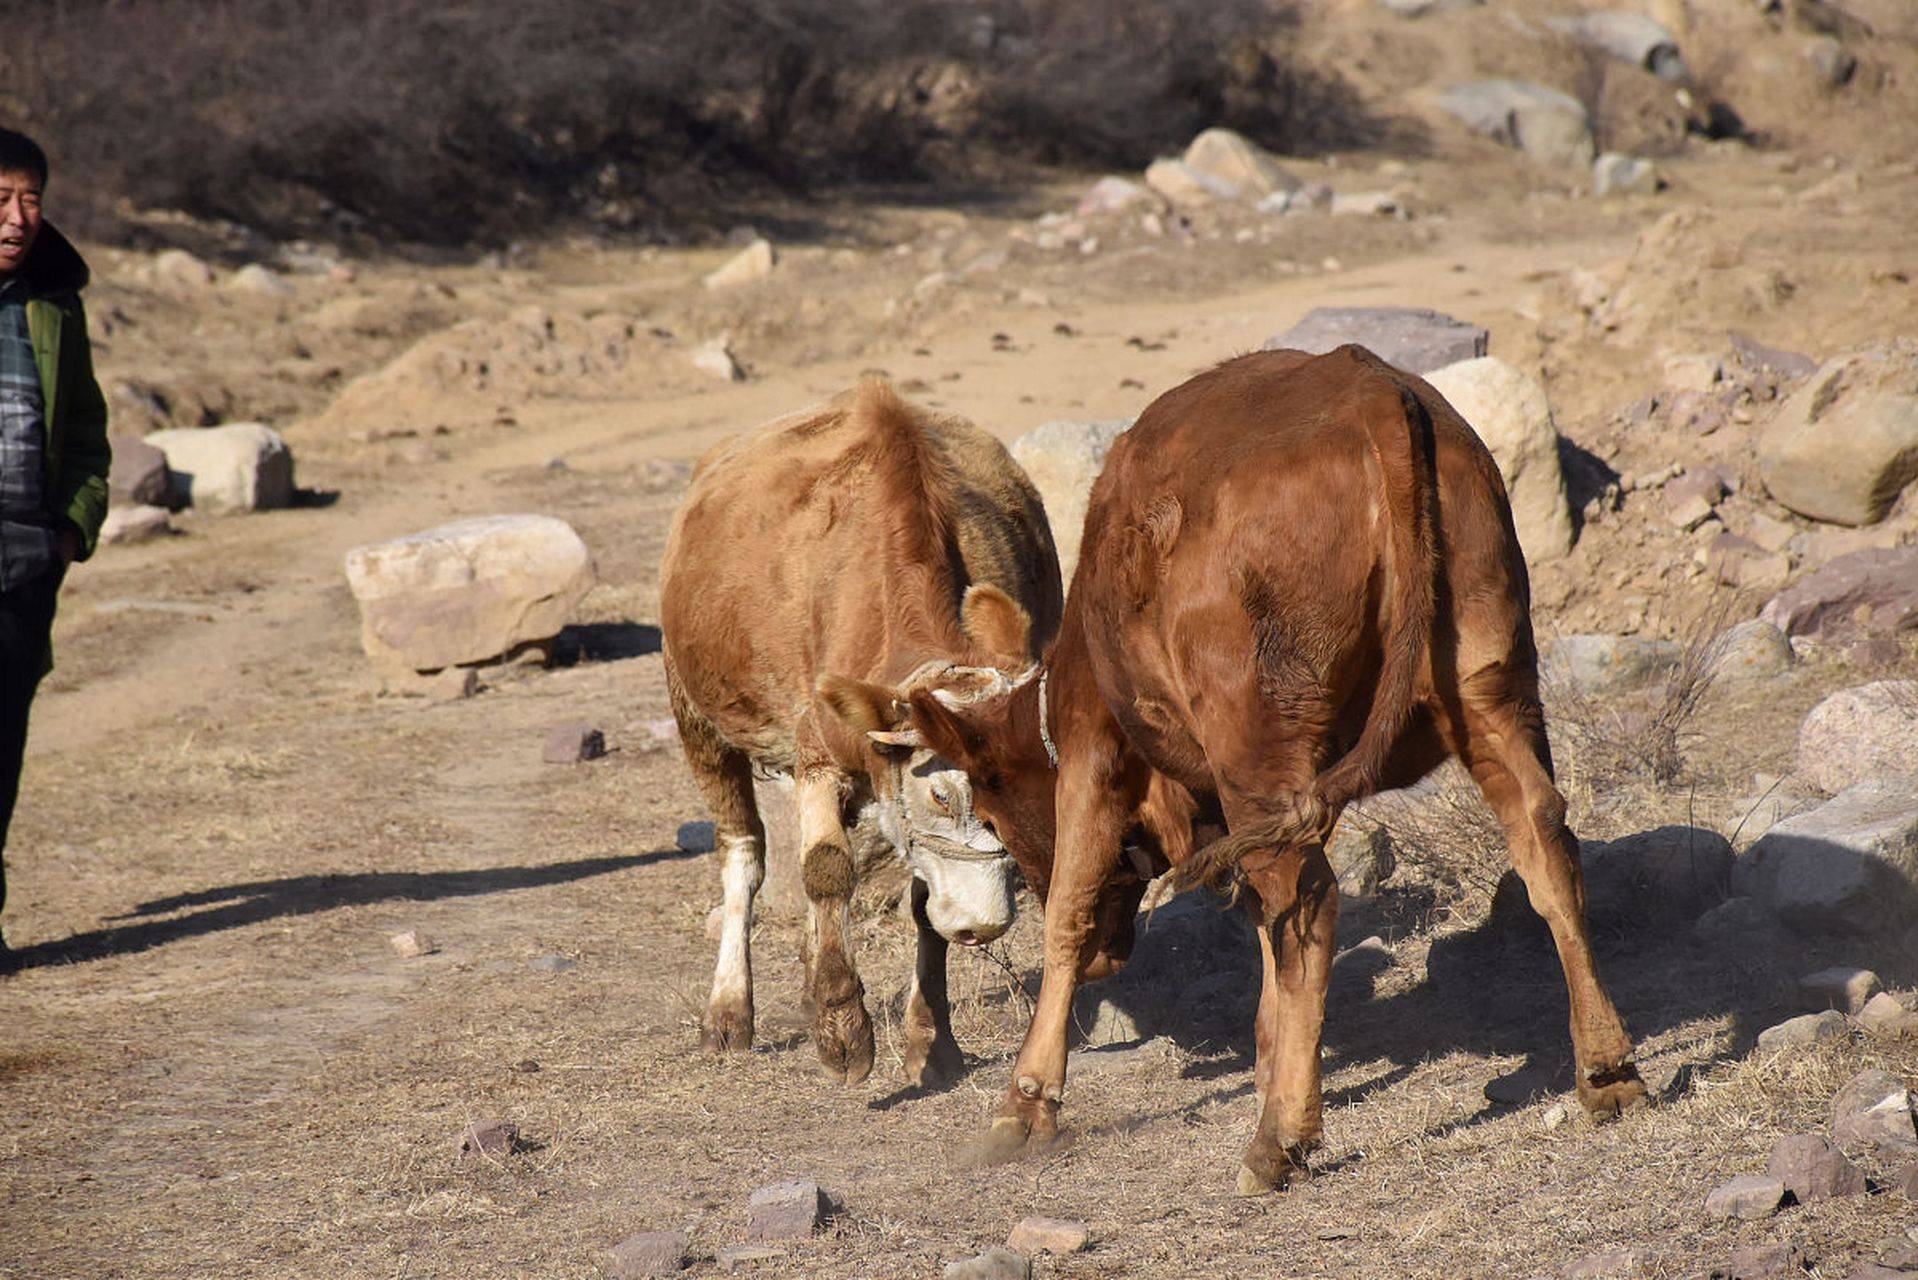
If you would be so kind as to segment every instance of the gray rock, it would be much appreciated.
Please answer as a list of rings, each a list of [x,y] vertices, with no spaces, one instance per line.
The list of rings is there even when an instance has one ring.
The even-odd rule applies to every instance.
[[[110,508],[98,534],[98,543],[105,546],[134,544],[152,540],[174,532],[170,518],[170,512],[163,506],[139,505],[115,505]]]
[[[1710,667],[1717,680],[1745,680],[1766,678],[1782,674],[1790,669],[1796,661],[1789,639],[1776,625],[1761,619],[1750,619],[1729,629],[1713,641]]]
[[[497,1121],[484,1121],[471,1124],[462,1132],[459,1153],[461,1160],[501,1157],[512,1154],[519,1146],[519,1131],[516,1124]]]
[[[1706,1198],[1705,1209],[1707,1217],[1716,1220],[1756,1220],[1776,1213],[1786,1195],[1786,1186],[1778,1178],[1762,1175],[1745,1174],[1737,1176],[1715,1188]]]
[[[1902,1168],[1892,1181],[1892,1187],[1913,1202],[1918,1202],[1918,1163],[1912,1163]]]
[[[1660,185],[1656,168],[1650,160],[1612,152],[1600,153],[1593,164],[1593,191],[1596,196],[1631,194],[1653,194]]]
[[[1827,88],[1838,88],[1850,81],[1857,68],[1857,59],[1836,36],[1827,35],[1812,37],[1803,50],[1803,55]]]
[[[1649,1250],[1642,1247],[1627,1247],[1587,1255],[1567,1263],[1559,1270],[1560,1280],[1637,1280],[1649,1273],[1652,1255]]]
[[[1075,995],[1073,1025],[1082,1035],[1080,1042],[1087,1049],[1135,1042],[1144,1038],[1136,1018],[1124,1008],[1106,997],[1095,986]]]
[[[826,1199],[817,1183],[804,1180],[786,1180],[757,1189],[749,1196],[747,1238],[751,1242],[809,1239],[823,1220],[827,1207]]]
[[[1025,1255],[1005,1246],[995,1246],[971,1258],[946,1264],[942,1273],[945,1280],[1030,1280],[1032,1272],[1031,1262]]]
[[[1070,1062],[1069,1072],[1080,1079],[1119,1076],[1153,1077],[1173,1074],[1181,1060],[1175,1044],[1167,1036],[1159,1036],[1140,1043],[1104,1046],[1073,1053]]]
[[[1796,746],[1799,773],[1824,792],[1835,793],[1872,778],[1918,774],[1918,680],[1880,681],[1833,693],[1816,705],[1801,724]]]
[[[1573,634],[1557,638],[1545,658],[1543,673],[1548,680],[1561,681],[1586,694],[1611,694],[1644,687],[1675,669],[1683,655],[1683,646],[1675,642],[1639,637],[1592,634]]]
[[[1801,1015],[1772,1026],[1758,1035],[1755,1048],[1759,1054],[1770,1055],[1789,1049],[1844,1038],[1849,1030],[1844,1015],[1832,1010],[1828,1010],[1821,1013]]]
[[[1482,356],[1432,369],[1426,379],[1469,424],[1495,458],[1506,486],[1518,538],[1528,561],[1535,563],[1565,555],[1573,543],[1573,527],[1560,460],[1560,440],[1544,386],[1536,377],[1497,357]]]
[[[1608,842],[1581,842],[1580,854],[1586,897],[1586,916],[1593,929],[1636,931],[1690,923],[1725,896],[1735,858],[1728,841],[1718,833],[1705,828],[1671,825]],[[1524,885],[1514,869],[1503,873],[1495,890],[1489,923],[1493,929],[1545,939],[1547,928],[1531,908]]]
[[[1904,487],[1918,476],[1918,339],[1901,338],[1869,345],[1826,362],[1807,382],[1779,404],[1758,440],[1759,473],[1771,495],[1790,509],[1812,518],[1850,526],[1881,521]]]
[[[1769,373],[1787,381],[1808,376],[1817,370],[1819,362],[1806,355],[1766,345],[1740,332],[1732,331],[1728,335],[1734,354],[1747,369]]]
[[[695,821],[681,824],[676,832],[675,845],[681,852],[690,853],[713,852],[716,848],[716,825],[710,821]]]
[[[1026,1255],[1041,1253],[1068,1254],[1084,1250],[1090,1244],[1090,1231],[1084,1222],[1039,1216],[1029,1216],[1016,1225],[1008,1237],[1007,1246]]]
[[[1801,933],[1864,936],[1900,934],[1918,912],[1918,793],[1908,781],[1877,779],[1854,786],[1817,808],[1782,820],[1740,857],[1733,871],[1733,890],[1763,902],[1784,924]]]
[[[1724,1280],[1802,1280],[1807,1268],[1804,1252],[1795,1242],[1763,1246],[1743,1247],[1733,1251],[1727,1267],[1723,1272],[1713,1272],[1714,1277],[1722,1276]]]
[[[260,423],[237,423],[214,427],[157,431],[146,437],[146,443],[164,453],[170,478],[168,504],[176,509],[191,507],[203,513],[221,514],[282,508],[291,505],[294,492],[294,466],[292,453],[279,433]]]
[[[1673,34],[1651,18],[1628,12],[1600,12],[1569,19],[1548,20],[1548,24],[1586,45],[1647,71],[1667,81],[1680,82],[1689,79],[1689,73]]]
[[[1883,1070],[1869,1069],[1852,1078],[1834,1097],[1832,1117],[1833,1141],[1840,1146],[1868,1145],[1895,1151],[1918,1151],[1918,1129],[1914,1125],[1910,1094],[1903,1083]]]
[[[1824,797],[1794,777],[1781,778],[1763,773],[1754,775],[1752,790],[1735,804],[1733,830],[1727,835],[1742,852],[1785,819],[1823,804]]]
[[[584,723],[558,725],[548,733],[543,746],[542,758],[545,763],[571,764],[589,761],[603,757],[607,751],[604,736],[600,729]]]
[[[528,961],[528,967],[536,971],[556,974],[568,971],[576,967],[575,962],[561,955],[555,954],[547,954],[534,957]]]
[[[1361,345],[1403,371],[1421,374],[1486,354],[1488,332],[1430,309],[1402,307],[1318,307],[1307,314],[1297,325],[1267,340],[1263,349],[1288,349],[1323,355],[1351,342]]]
[[[531,648],[549,647],[570,617],[573,607],[596,582],[593,562],[585,544],[566,522],[546,515],[502,515],[453,522],[393,540],[356,547],[345,556],[345,576],[361,611],[361,647],[381,670],[432,670],[487,661]]]
[[[1793,583],[1766,604],[1760,615],[1792,636],[1833,643],[1877,636],[1895,636],[1918,627],[1918,545],[1860,550],[1839,556]]]
[[[110,439],[112,462],[109,477],[109,493],[111,506],[160,506],[167,503],[171,491],[165,452],[141,438],[115,434]]]
[[[1834,966],[1801,977],[1797,983],[1803,1006],[1818,1010],[1834,1010],[1853,1016],[1860,1014],[1869,1000],[1882,989],[1877,973],[1870,970],[1848,966]]]
[[[1824,1137],[1814,1134],[1799,1134],[1780,1139],[1770,1152],[1767,1173],[1782,1183],[1800,1203],[1821,1199],[1865,1194],[1867,1186],[1865,1177],[1853,1163]]]
[[[1038,490],[1048,518],[1058,555],[1064,584],[1069,586],[1077,563],[1090,491],[1115,440],[1131,425],[1129,420],[1102,422],[1048,422],[1024,434],[1011,445],[1010,453]]]
[[[1700,915],[1693,925],[1693,936],[1700,942],[1712,947],[1735,951],[1761,945],[1776,928],[1775,922],[1761,906],[1748,897],[1732,896]]]
[[[1880,991],[1870,997],[1857,1014],[1860,1025],[1873,1034],[1885,1038],[1909,1038],[1918,1035],[1918,1013],[1913,1013],[1895,996],[1888,992]]]
[[[1437,100],[1439,106],[1478,133],[1518,149],[1541,163],[1585,168],[1593,163],[1595,152],[1588,113],[1576,98],[1535,84],[1509,80],[1487,80],[1458,85],[1441,93]]]
[[[740,1271],[759,1263],[780,1261],[788,1255],[786,1249],[765,1245],[752,1244],[725,1246],[718,1251],[716,1260],[721,1269],[729,1273]]]
[[[610,1249],[607,1273],[611,1280],[642,1280],[646,1278],[675,1275],[684,1267],[688,1240],[685,1234],[677,1231],[652,1231],[633,1234]]]

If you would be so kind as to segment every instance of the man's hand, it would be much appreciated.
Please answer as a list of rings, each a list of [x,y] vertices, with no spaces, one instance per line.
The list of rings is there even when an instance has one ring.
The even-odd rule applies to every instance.
[[[76,531],[69,527],[62,526],[55,531],[55,544],[63,568],[70,566],[79,554],[80,540]]]

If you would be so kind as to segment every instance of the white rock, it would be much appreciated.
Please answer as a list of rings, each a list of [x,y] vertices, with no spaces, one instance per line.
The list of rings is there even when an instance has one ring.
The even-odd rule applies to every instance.
[[[111,507],[100,529],[98,540],[101,545],[118,545],[142,542],[173,532],[170,522],[170,513],[163,507],[144,505]]]
[[[1813,708],[1802,723],[1798,734],[1797,761],[1799,772],[1818,789],[1832,795],[1869,778],[1918,773],[1918,680],[1881,681],[1832,693]]]
[[[1882,520],[1901,491],[1918,476],[1918,339],[1899,338],[1874,344],[1830,360],[1781,402],[1760,436],[1758,454],[1760,476],[1771,495],[1791,510],[1815,519],[1847,525],[1869,524]]]
[[[536,515],[503,515],[459,521],[390,541],[357,547],[346,555],[346,577],[362,613],[362,646],[378,667],[427,670],[484,661],[554,640],[595,578],[591,557],[577,533],[561,519]]]
[[[1599,197],[1623,194],[1650,194],[1658,190],[1659,180],[1655,166],[1649,160],[1613,152],[1599,154],[1593,165],[1593,193]]]
[[[1843,1039],[1847,1033],[1846,1016],[1834,1010],[1826,1010],[1820,1013],[1802,1015],[1788,1019],[1764,1030],[1757,1038],[1755,1048],[1758,1053],[1765,1055],[1774,1054],[1790,1048]]]
[[[1671,357],[1664,362],[1665,385],[1675,390],[1708,391],[1721,380],[1723,374],[1722,363],[1715,357],[1702,352]]]
[[[1064,583],[1069,586],[1077,563],[1091,486],[1101,470],[1114,440],[1130,426],[1129,420],[1105,422],[1049,422],[1031,430],[1014,442],[1010,451],[1014,460],[1023,468],[1041,496],[1053,534]]]
[[[705,288],[719,290],[767,278],[772,274],[776,261],[775,249],[770,242],[762,238],[753,241],[742,251],[703,278]]]
[[[1498,357],[1485,356],[1430,371],[1426,378],[1475,430],[1496,459],[1507,487],[1521,545],[1528,559],[1534,563],[1563,556],[1572,546],[1572,523],[1559,460],[1559,439],[1546,391],[1537,379]]]
[[[1276,157],[1236,132],[1226,128],[1210,128],[1195,136],[1182,157],[1187,169],[1201,178],[1210,178],[1234,189],[1239,197],[1256,199],[1276,192],[1292,192],[1302,186],[1302,181],[1285,170]]]
[[[1477,132],[1517,148],[1541,163],[1587,167],[1594,163],[1595,153],[1588,112],[1575,97],[1535,84],[1508,80],[1487,80],[1455,86],[1438,96],[1438,105]]]
[[[278,299],[292,296],[296,292],[290,283],[266,266],[254,262],[240,268],[226,281],[226,287],[235,292],[250,293],[261,297]]]
[[[1081,199],[1075,211],[1081,217],[1123,211],[1138,205],[1153,210],[1163,206],[1160,197],[1139,183],[1127,178],[1111,175],[1098,180]]]
[[[1160,159],[1152,163],[1145,171],[1144,180],[1149,187],[1175,205],[1194,205],[1222,199],[1237,199],[1241,193],[1237,186],[1208,174],[1198,172],[1181,159]]]
[[[238,423],[209,428],[165,430],[148,435],[145,442],[166,454],[173,505],[212,514],[281,508],[290,505],[294,491],[293,454],[279,433],[261,423]]]
[[[691,363],[699,370],[725,381],[743,381],[746,375],[731,351],[728,338],[722,336],[702,344],[691,353]]]

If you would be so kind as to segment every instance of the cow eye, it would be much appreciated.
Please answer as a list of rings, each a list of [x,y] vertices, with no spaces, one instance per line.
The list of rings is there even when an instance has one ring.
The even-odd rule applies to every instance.
[[[950,801],[944,789],[937,785],[933,785],[929,788],[932,799],[941,810],[950,812],[951,806]]]

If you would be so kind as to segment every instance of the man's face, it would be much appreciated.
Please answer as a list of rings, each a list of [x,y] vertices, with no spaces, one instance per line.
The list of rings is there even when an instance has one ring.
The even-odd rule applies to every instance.
[[[22,267],[42,225],[41,200],[43,184],[37,176],[26,172],[0,171],[0,280],[10,277]]]

